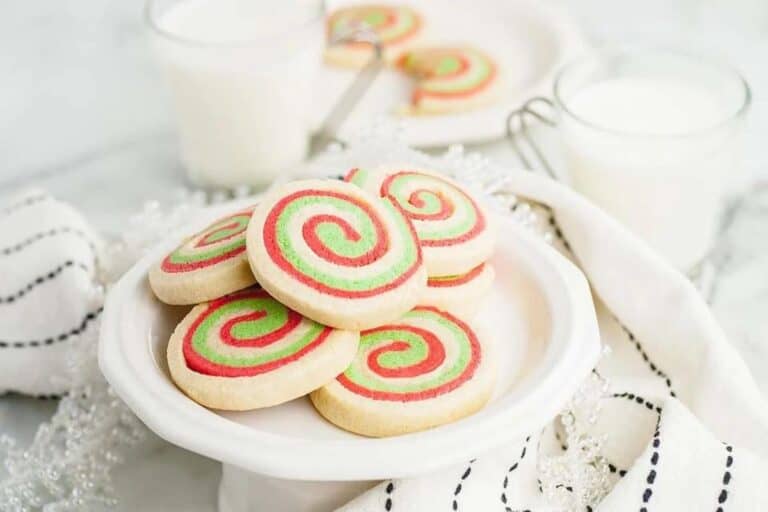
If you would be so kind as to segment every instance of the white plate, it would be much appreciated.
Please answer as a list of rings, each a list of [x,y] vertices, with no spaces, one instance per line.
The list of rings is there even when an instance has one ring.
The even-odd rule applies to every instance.
[[[148,268],[176,245],[185,233],[181,233],[145,256],[110,291],[103,316],[99,352],[100,368],[117,393],[152,430],[172,443],[214,459],[264,475],[295,480],[365,480],[412,476],[467,460],[494,447],[539,429],[558,412],[596,363],[600,348],[597,324],[588,286],[582,274],[569,262],[534,235],[507,218],[497,218],[502,235],[493,262],[497,272],[495,285],[475,323],[495,337],[499,374],[495,397],[482,411],[460,421],[423,432],[382,439],[370,439],[343,431],[326,422],[305,398],[263,410],[235,413],[210,410],[195,403],[176,388],[168,375],[165,352],[170,333],[189,308],[166,306],[155,299],[147,284]],[[238,207],[232,204],[211,210],[195,225],[202,227],[215,218]]]
[[[383,71],[340,130],[340,139],[347,140],[377,117],[384,116],[401,118],[406,142],[412,146],[440,146],[455,143],[471,143],[500,139],[505,135],[505,120],[507,115],[531,97],[550,94],[555,71],[566,61],[583,52],[585,48],[584,40],[569,17],[554,7],[536,0],[409,0],[409,4],[425,16],[424,43],[447,44],[468,43],[483,49],[498,60],[505,75],[506,92],[502,99],[485,107],[459,114],[408,117],[392,113],[399,105],[406,104],[410,95],[410,80],[402,74],[389,69]],[[321,73],[313,115],[317,127],[339,95],[354,76],[354,72],[325,66]],[[350,2],[332,2],[329,8]]]

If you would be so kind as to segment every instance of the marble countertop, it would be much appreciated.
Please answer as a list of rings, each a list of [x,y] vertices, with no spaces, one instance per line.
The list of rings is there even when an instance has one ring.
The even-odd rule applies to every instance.
[[[9,4],[0,23],[4,51],[0,58],[0,76],[4,77],[0,99],[0,198],[28,185],[43,187],[80,208],[100,231],[113,234],[148,200],[170,201],[178,189],[187,185],[178,159],[173,126],[165,93],[143,36],[139,0],[112,2],[89,0],[57,2],[24,2],[17,0]],[[593,40],[612,44],[643,42],[682,45],[726,58],[742,69],[754,90],[754,103],[747,136],[747,166],[757,181],[768,181],[768,152],[760,151],[768,130],[768,103],[762,96],[768,89],[768,72],[763,61],[768,52],[768,5],[750,0],[691,2],[634,2],[632,16],[613,2],[582,0],[567,3]],[[752,193],[724,237],[719,259],[721,270],[713,299],[713,310],[753,372],[762,390],[768,394],[768,258],[768,186]],[[220,470],[219,464],[151,437],[131,453],[128,461],[115,472],[120,501],[119,510],[212,512],[215,508],[215,496]],[[14,397],[0,397],[0,431],[29,440],[38,424],[51,413],[56,404]],[[511,149],[502,141],[471,147],[509,165],[518,165]]]

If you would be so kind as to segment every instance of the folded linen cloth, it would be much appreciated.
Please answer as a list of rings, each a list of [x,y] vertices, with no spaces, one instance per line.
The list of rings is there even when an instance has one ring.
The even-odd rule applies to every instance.
[[[73,208],[38,190],[28,190],[10,199],[7,206],[0,210],[0,277],[0,394],[11,391],[43,397],[60,394],[66,390],[66,354],[74,338],[89,329],[100,310],[102,301],[100,288],[96,280],[98,239],[82,216]]]
[[[601,449],[609,469],[610,491],[596,508],[600,510],[671,511],[692,510],[747,511],[768,509],[768,491],[761,476],[768,474],[768,409],[747,368],[725,336],[693,285],[619,224],[589,202],[558,183],[527,172],[515,172],[506,179],[504,187],[519,197],[547,205],[563,231],[553,230],[561,249],[581,267],[591,283],[596,298],[602,341],[611,349],[595,370],[610,383],[598,419],[589,425],[589,434],[605,437]],[[560,483],[542,482],[536,465],[554,451],[567,450],[557,428],[548,428],[499,449],[433,475],[383,482],[340,509],[344,512],[463,510],[472,512],[536,510],[563,510],[580,501],[545,499],[543,490],[555,488],[564,496],[579,490],[567,477]]]

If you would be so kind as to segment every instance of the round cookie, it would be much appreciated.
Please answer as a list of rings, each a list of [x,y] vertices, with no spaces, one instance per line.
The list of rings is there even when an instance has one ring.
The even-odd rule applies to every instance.
[[[218,220],[200,232],[190,237],[150,269],[149,274],[150,285],[156,296],[165,303],[177,305],[195,304],[207,301],[250,286],[256,282],[247,262],[245,242],[246,229],[254,207],[250,207]]]
[[[359,187],[364,188],[367,182],[372,179],[372,174],[370,170],[359,168],[353,168],[343,177],[343,181],[351,183]]]
[[[462,318],[469,318],[473,316],[492,287],[495,275],[493,267],[487,263],[482,263],[467,273],[460,275],[440,277],[430,277],[420,303],[433,305],[449,312]]]
[[[403,109],[403,113],[414,115],[423,114],[438,114],[453,113],[468,110],[489,103],[498,97],[500,90],[500,77],[497,66],[491,58],[481,51],[467,46],[420,48],[407,51],[400,56],[396,64],[401,71],[413,77],[416,81],[409,106]]]
[[[285,307],[259,288],[251,288],[194,307],[175,329],[168,344],[167,355],[170,372],[174,381],[190,398],[207,407],[228,410],[246,410],[276,405],[304,395],[332,380],[345,369],[356,353],[359,337],[357,332],[338,330],[316,323]]]
[[[430,306],[418,306],[395,322],[362,332],[357,354],[350,366],[332,382],[310,394],[311,401],[322,416],[343,429],[370,437],[380,437],[403,434],[426,429],[460,419],[480,409],[491,397],[495,380],[495,367],[487,345],[467,324],[450,314]]]
[[[419,245],[412,226],[398,206],[389,201],[382,201],[354,185],[336,180],[307,180],[289,183],[271,192],[256,208],[247,231],[247,251],[251,267],[259,283],[278,300],[306,316],[324,324],[343,329],[358,330],[375,326],[397,318],[413,307],[420,298],[426,285],[426,274]]]
[[[362,5],[355,5],[336,9],[329,17],[327,21],[327,37],[329,41],[338,36],[345,34],[357,26],[366,25],[376,33],[381,43],[385,60],[392,61],[405,49],[415,41],[421,33],[422,23],[421,16],[414,10],[406,6]],[[328,64],[344,67],[358,68],[363,66],[369,61],[372,51],[371,44],[360,42],[329,46],[325,52],[325,59]]]
[[[375,172],[375,177],[364,184],[367,190],[394,201],[401,207],[413,224],[422,247],[428,275],[437,277],[465,274],[485,261],[492,255],[495,243],[495,232],[488,214],[465,189],[449,178],[437,172],[407,165],[399,166],[392,165],[382,167]]]

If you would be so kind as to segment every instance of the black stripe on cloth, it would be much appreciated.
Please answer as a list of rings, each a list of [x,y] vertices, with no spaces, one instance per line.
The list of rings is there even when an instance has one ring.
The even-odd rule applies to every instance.
[[[391,511],[393,507],[392,494],[394,490],[394,486],[393,481],[390,481],[385,488],[386,496],[384,507],[387,512]]]
[[[559,443],[559,447],[562,451],[566,451],[568,448],[567,444],[560,433],[555,425],[553,428],[555,439]],[[614,464],[609,461],[607,462],[609,471],[614,474],[618,474],[620,477],[624,477],[628,471],[618,467]]]
[[[17,341],[6,341],[0,340],[0,349],[9,348],[14,348],[18,349],[39,347],[65,341],[73,336],[79,335],[87,328],[88,324],[98,317],[104,308],[101,307],[94,311],[86,314],[86,315],[78,326],[54,336],[39,340]]]
[[[615,393],[610,396],[614,398],[622,398],[642,406],[651,411],[657,413],[657,420],[653,443],[655,449],[659,447],[660,442],[658,438],[659,434],[659,425],[662,408],[656,405],[647,399],[636,394],[627,392]],[[643,495],[645,504],[646,498],[650,499],[652,492],[650,486],[656,478],[656,470],[652,467],[646,480],[649,486],[645,491]],[[620,477],[625,477],[627,470],[618,468],[610,462],[608,466],[611,473],[618,473]],[[652,466],[655,466],[658,461],[659,456],[656,450],[652,456],[651,461]],[[645,506],[639,510],[647,512]]]
[[[68,260],[47,273],[39,276],[35,279],[19,290],[7,296],[0,296],[0,305],[12,303],[24,296],[36,287],[46,282],[54,279],[63,272],[66,268],[77,268],[84,271],[89,274],[91,273],[91,268],[82,263],[71,260]]]
[[[613,393],[610,397],[617,398],[624,398],[646,407],[649,411],[654,411],[658,414],[660,414],[662,409],[648,400],[636,394],[628,392],[621,393]]]
[[[38,203],[50,198],[47,194],[42,193],[38,194],[32,195],[19,202],[4,208],[0,210],[0,215],[4,216],[9,215],[34,204]]]
[[[553,425],[553,430],[555,438],[558,443],[561,450],[562,451],[566,451],[567,449],[567,445],[561,435],[557,427],[557,425]]]
[[[42,401],[47,401],[58,400],[66,396],[69,393],[65,392],[60,394],[40,394],[30,395],[12,390],[4,393],[0,393],[0,397],[19,397],[30,398]]]
[[[501,501],[504,505],[506,512],[513,512],[513,509],[507,504],[508,500],[507,497],[506,492],[509,482],[509,478],[512,473],[517,470],[520,464],[526,456],[528,444],[531,436],[529,434],[525,440],[520,454],[518,458],[508,469],[505,475],[503,482],[503,487],[502,492],[500,497]]]
[[[658,365],[652,361],[638,339],[636,337],[616,316],[613,316],[614,319],[625,333],[628,339],[635,347],[637,351],[653,373],[663,380],[669,392],[670,396],[676,397],[676,393],[673,388],[671,380],[667,373],[660,369]]]
[[[732,453],[734,448],[730,445],[725,445],[726,455],[725,469],[723,474],[721,490],[717,497],[718,504],[716,512],[724,512],[724,505],[728,498],[728,487],[732,478],[731,469],[734,460]]]
[[[573,255],[573,252],[570,244],[563,234],[561,229],[555,219],[553,210],[547,206],[548,212],[549,212],[548,223],[552,228],[555,235],[561,242],[565,248]]]
[[[661,409],[656,406],[657,416],[656,427],[652,439],[652,454],[650,460],[650,464],[649,471],[646,477],[646,486],[642,495],[642,504],[639,510],[641,512],[648,512],[647,506],[653,494],[653,485],[657,477],[657,468],[660,457],[660,446],[661,442],[660,437],[660,431]]]
[[[62,226],[33,234],[24,240],[16,244],[0,249],[0,256],[6,256],[23,250],[37,242],[44,239],[66,234],[73,235],[85,241],[95,254],[95,246],[84,231],[68,226]]]
[[[615,464],[608,462],[608,467],[610,472],[615,474],[618,473],[619,477],[623,477],[627,474],[627,470],[625,469],[618,468]]]
[[[452,503],[452,509],[457,512],[458,509],[458,497],[461,492],[463,488],[463,485],[466,480],[471,474],[472,466],[476,459],[470,460],[466,469],[461,476],[459,482],[456,487],[454,491],[454,495]]]
[[[660,441],[658,425],[653,436],[653,443],[652,441],[653,451],[650,461],[651,465],[649,472],[646,478],[646,484],[647,484],[642,496],[642,502],[643,504],[640,509],[640,512],[648,512],[647,504],[649,503],[653,493],[653,485],[657,476],[656,468],[659,460],[659,455]]]
[[[38,400],[45,401],[55,400],[59,400],[65,396],[66,396],[66,392],[61,394],[43,394],[33,395],[32,397]]]
[[[676,393],[672,385],[671,379],[667,373],[661,370],[657,364],[652,361],[645,350],[632,332],[612,313],[614,319],[626,334],[629,340],[635,347],[652,372],[662,379],[668,389],[671,396],[676,398]],[[555,235],[561,242],[567,251],[575,258],[572,248],[562,232],[556,220],[552,209],[545,205],[548,211],[548,223],[552,228]]]

